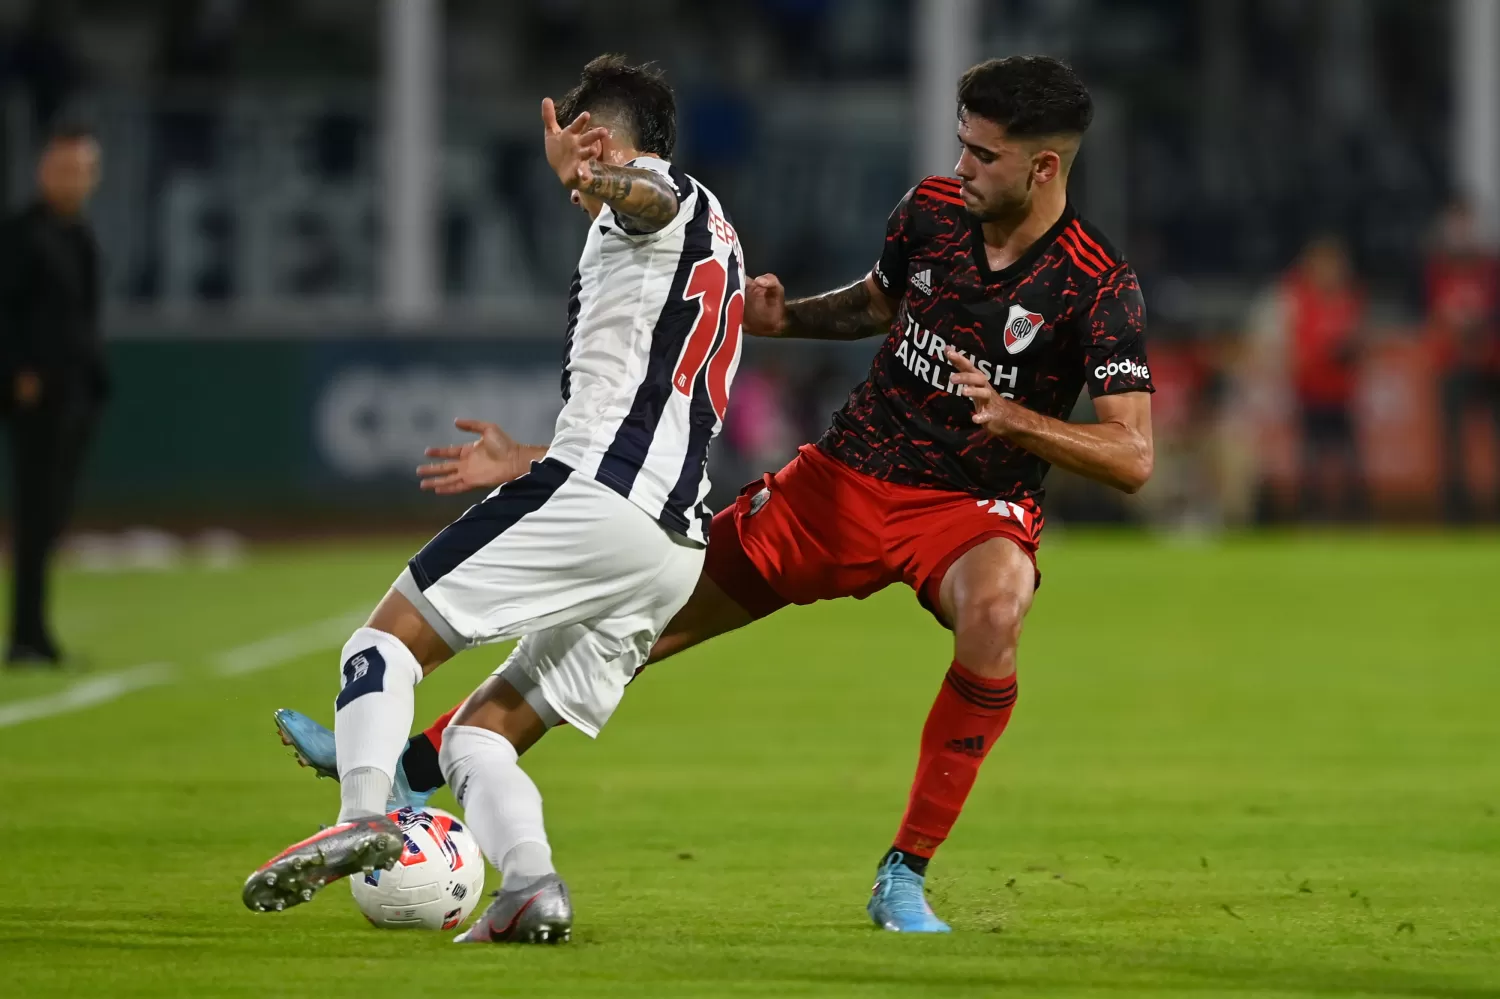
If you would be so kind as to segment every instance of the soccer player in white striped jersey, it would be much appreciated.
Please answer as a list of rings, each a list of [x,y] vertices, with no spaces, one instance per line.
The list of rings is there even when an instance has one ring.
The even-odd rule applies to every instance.
[[[283,851],[248,877],[242,899],[254,911],[278,910],[308,900],[325,883],[359,871],[391,866],[400,854],[400,830],[382,813],[413,718],[413,690],[425,674],[468,646],[521,638],[510,658],[473,694],[447,731],[440,762],[482,850],[504,877],[497,899],[460,941],[558,941],[569,937],[573,910],[553,865],[537,787],[518,765],[518,757],[562,719],[595,737],[668,620],[687,602],[702,569],[708,522],[707,447],[720,430],[739,357],[746,274],[735,230],[715,195],[669,162],[676,134],[673,92],[655,70],[606,55],[589,63],[578,86],[555,107],[549,98],[542,105],[547,160],[591,222],[570,295],[562,389],[565,401],[551,446],[513,449],[517,475],[448,526],[414,556],[366,623],[344,645],[334,724],[342,802],[336,825]]]

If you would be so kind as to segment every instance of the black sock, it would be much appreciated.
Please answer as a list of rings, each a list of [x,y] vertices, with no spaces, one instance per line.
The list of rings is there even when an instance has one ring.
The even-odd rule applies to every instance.
[[[439,752],[424,733],[419,733],[410,738],[401,758],[401,763],[412,791],[423,792],[431,791],[441,787],[446,783],[439,763]]]
[[[905,851],[900,850],[893,846],[883,858],[879,866],[883,867],[894,860],[906,867],[919,876],[925,877],[930,858],[921,857]]]

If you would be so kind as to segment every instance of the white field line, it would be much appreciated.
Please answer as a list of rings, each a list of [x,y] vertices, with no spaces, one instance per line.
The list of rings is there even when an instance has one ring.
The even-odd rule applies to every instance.
[[[286,632],[273,635],[217,654],[211,660],[213,671],[222,676],[240,676],[271,668],[315,652],[340,647],[353,630],[364,624],[368,611],[361,608]],[[154,663],[82,680],[57,693],[29,699],[0,703],[0,728],[76,711],[115,700],[133,691],[174,681],[177,677],[176,668],[170,664]]]
[[[132,691],[169,682],[174,678],[175,669],[172,665],[156,663],[143,665],[116,673],[104,675],[81,681],[58,693],[40,697],[0,704],[0,729],[34,720],[72,712],[114,700]]]
[[[214,672],[222,676],[237,676],[259,672],[322,650],[341,648],[353,630],[362,625],[368,616],[368,608],[363,608],[227,650],[214,656],[211,662]]]

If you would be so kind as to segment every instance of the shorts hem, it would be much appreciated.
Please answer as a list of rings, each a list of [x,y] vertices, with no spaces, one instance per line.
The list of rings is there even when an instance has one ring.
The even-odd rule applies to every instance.
[[[408,565],[393,584],[392,588],[403,596],[410,602],[426,622],[453,652],[460,652],[475,644],[452,626],[419,586],[412,566]]]
[[[940,603],[940,590],[942,582],[955,562],[980,544],[995,538],[1004,538],[1013,542],[1031,561],[1035,576],[1034,587],[1039,589],[1041,582],[1041,573],[1036,563],[1036,547],[1012,531],[998,529],[983,532],[970,536],[942,557],[927,576],[913,586],[919,602],[943,627],[952,627],[942,619]]]
[[[587,727],[580,727],[570,713],[560,711],[551,698],[547,697],[541,681],[529,673],[520,661],[507,661],[495,673],[522,695],[523,700],[535,710],[545,726],[550,729],[566,721],[583,731],[592,738],[597,737],[597,731]]]
[[[601,727],[585,720],[576,712],[562,708],[549,697],[543,687],[539,687],[538,697],[547,705],[548,709],[560,719],[559,724],[564,721],[591,739],[597,739],[601,731]]]

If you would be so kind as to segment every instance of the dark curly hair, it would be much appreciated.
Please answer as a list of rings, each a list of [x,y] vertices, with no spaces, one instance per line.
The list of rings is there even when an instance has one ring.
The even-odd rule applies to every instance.
[[[1048,56],[1014,56],[1001,59],[992,59],[972,67],[960,79],[958,90],[959,114],[972,113],[1002,126],[1010,137],[1029,138],[1086,132],[1093,118],[1093,103],[1086,86],[1066,63]]]
[[[584,111],[597,115],[612,115],[631,131],[636,149],[670,159],[675,148],[676,132],[675,96],[659,68],[651,63],[631,66],[622,55],[606,54],[595,58],[585,66],[579,83],[562,98],[557,108],[558,122],[565,127]]]

